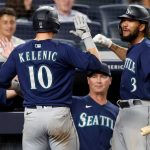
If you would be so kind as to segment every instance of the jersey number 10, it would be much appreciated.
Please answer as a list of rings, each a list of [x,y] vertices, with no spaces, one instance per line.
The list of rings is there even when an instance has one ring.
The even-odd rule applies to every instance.
[[[29,69],[29,73],[30,79],[31,89],[37,89],[37,84],[40,84],[42,88],[43,87],[45,89],[51,88],[50,87],[52,83],[52,75],[50,70],[47,66],[43,65],[41,66],[40,66],[37,72],[38,73],[35,73],[34,66],[30,66],[28,67]],[[43,76],[43,72],[44,70],[47,78],[47,85],[44,81],[44,79],[46,79],[44,75]],[[36,79],[38,80],[35,80]],[[37,82],[39,83],[36,83]]]

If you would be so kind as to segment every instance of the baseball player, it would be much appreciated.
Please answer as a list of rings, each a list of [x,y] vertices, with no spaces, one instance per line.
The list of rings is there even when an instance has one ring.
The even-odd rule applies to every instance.
[[[119,17],[121,20],[119,25],[119,29],[120,35],[122,40],[130,43],[128,50],[125,49],[114,44],[111,40],[107,38],[102,35],[96,35],[93,40],[102,44],[110,48],[123,60],[125,60],[124,64],[124,68],[121,79],[120,90],[121,100],[118,101],[118,105],[120,106],[120,111],[116,121],[116,124],[114,128],[112,147],[113,150],[150,150],[150,137],[145,135],[145,137],[140,134],[140,130],[141,128],[150,124],[150,113],[149,109],[150,105],[150,67],[148,67],[150,63],[150,40],[146,38],[148,34],[148,27],[150,15],[146,8],[142,6],[136,5],[129,5],[127,9],[126,13]]]
[[[23,150],[49,150],[47,149],[56,150],[79,150],[79,145],[77,133],[71,116],[70,109],[70,105],[72,101],[72,83],[76,68],[85,71],[90,70],[92,71],[101,69],[101,63],[99,60],[99,55],[94,43],[92,40],[90,32],[84,17],[78,15],[75,19],[75,25],[76,31],[73,31],[84,40],[87,50],[92,53],[85,53],[80,50],[62,43],[58,43],[52,40],[55,33],[59,32],[60,25],[57,12],[51,7],[47,6],[43,6],[36,10],[33,16],[33,27],[36,32],[36,37],[32,40],[15,48],[10,55],[7,60],[2,67],[0,71],[0,87],[7,88],[11,87],[10,82],[15,75],[18,75],[19,80],[24,100],[23,105],[24,103],[25,111],[24,116],[25,118],[23,132]]]
[[[79,136],[80,146],[80,150],[109,150],[111,146],[110,145],[110,141],[112,137],[113,130],[115,122],[118,112],[118,107],[117,107],[109,101],[107,99],[107,92],[112,80],[110,71],[107,65],[104,64],[100,71],[91,71],[87,73],[87,79],[89,87],[89,94],[83,97],[73,97],[73,101],[72,105],[71,110],[76,128]]]

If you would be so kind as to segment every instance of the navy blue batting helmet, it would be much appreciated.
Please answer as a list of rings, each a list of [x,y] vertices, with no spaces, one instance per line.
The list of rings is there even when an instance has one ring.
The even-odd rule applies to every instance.
[[[148,23],[150,18],[150,15],[147,9],[144,7],[140,5],[132,4],[133,5],[129,5],[127,9],[126,13],[118,17],[119,18],[121,19],[126,18],[137,20],[143,22]]]
[[[60,25],[59,21],[58,20],[58,16],[57,12],[53,7],[47,6],[43,6],[39,8],[38,8],[33,15],[33,27],[36,32],[50,32],[57,33],[59,31]]]

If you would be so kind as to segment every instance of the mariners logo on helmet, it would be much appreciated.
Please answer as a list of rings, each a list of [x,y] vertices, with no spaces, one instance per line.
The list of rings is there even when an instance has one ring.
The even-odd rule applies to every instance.
[[[131,15],[132,15],[132,12],[130,8],[128,8],[126,12],[126,14]]]
[[[59,31],[60,25],[59,21],[58,20],[58,15],[55,9],[49,6],[43,6],[39,8],[38,8],[33,15],[33,27],[36,32],[50,32],[57,33]]]

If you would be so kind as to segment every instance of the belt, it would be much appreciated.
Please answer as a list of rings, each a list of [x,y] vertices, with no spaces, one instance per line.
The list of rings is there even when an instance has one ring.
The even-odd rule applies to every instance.
[[[131,99],[127,100],[118,100],[117,103],[119,107],[124,108],[128,108],[135,105],[141,105],[142,103],[140,99]]]
[[[65,107],[63,106],[38,106],[34,105],[36,106],[26,106],[26,108],[34,109],[41,108],[41,109],[44,108],[50,108],[61,107]]]

